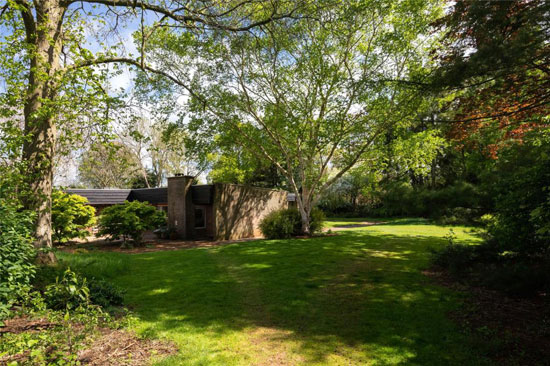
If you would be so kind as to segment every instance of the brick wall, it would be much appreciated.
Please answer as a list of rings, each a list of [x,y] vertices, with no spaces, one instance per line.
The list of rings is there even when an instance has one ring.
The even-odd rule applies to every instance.
[[[213,208],[214,214],[214,238],[218,240],[225,240],[255,237],[261,236],[259,225],[262,219],[270,212],[288,207],[287,196],[287,192],[285,191],[267,189],[228,184],[216,184],[214,190]]]

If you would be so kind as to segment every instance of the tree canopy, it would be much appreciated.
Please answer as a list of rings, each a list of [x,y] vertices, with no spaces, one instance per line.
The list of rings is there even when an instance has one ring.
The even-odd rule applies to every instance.
[[[391,130],[402,130],[415,119],[421,118],[425,105],[417,91],[401,81],[419,78],[426,74],[427,55],[436,38],[426,36],[430,24],[441,12],[438,2],[405,1],[393,4],[382,1],[352,1],[345,4],[324,4],[314,7],[311,17],[299,20],[285,19],[270,23],[246,33],[214,32],[195,41],[200,57],[192,59],[178,47],[186,40],[168,31],[152,45],[156,45],[156,62],[182,84],[189,83],[193,91],[190,100],[190,121],[186,126],[197,141],[221,135],[232,140],[258,157],[271,162],[286,179],[290,189],[296,193],[305,233],[309,232],[308,221],[311,210],[326,189],[357,163],[376,159],[374,146]],[[188,62],[196,72],[191,76],[180,70],[180,64]]]

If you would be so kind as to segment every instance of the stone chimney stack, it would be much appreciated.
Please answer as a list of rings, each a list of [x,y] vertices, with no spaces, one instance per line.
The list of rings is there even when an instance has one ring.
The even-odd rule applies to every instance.
[[[176,231],[179,238],[184,239],[192,239],[194,236],[194,209],[190,189],[194,179],[194,177],[181,174],[175,174],[175,176],[168,178],[168,227]]]

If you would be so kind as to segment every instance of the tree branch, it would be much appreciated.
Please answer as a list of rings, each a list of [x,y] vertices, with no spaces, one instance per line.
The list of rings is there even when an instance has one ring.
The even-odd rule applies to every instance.
[[[205,99],[201,96],[195,93],[190,86],[184,83],[177,78],[164,71],[156,69],[134,59],[125,57],[115,57],[111,58],[99,59],[92,60],[88,60],[70,65],[65,68],[64,72],[69,72],[76,69],[84,67],[95,66],[104,64],[117,63],[121,63],[131,65],[136,67],[144,71],[152,72],[152,73],[160,75],[168,79],[178,85],[182,87],[190,93],[194,97],[198,99],[203,105],[207,105]]]
[[[264,25],[272,21],[287,18],[293,18],[298,6],[296,6],[287,13],[277,14],[277,9],[274,7],[273,11],[266,18],[240,26],[231,26],[215,21],[227,15],[229,11],[224,11],[217,14],[206,14],[194,13],[184,7],[171,10],[167,7],[152,4],[144,1],[130,0],[65,0],[60,3],[64,6],[68,6],[75,2],[80,1],[93,4],[99,4],[112,7],[140,8],[163,15],[167,18],[180,22],[187,23],[200,23],[213,28],[236,32],[247,31],[259,26]],[[233,7],[233,10],[237,9],[240,5]],[[180,11],[186,11],[181,15]]]

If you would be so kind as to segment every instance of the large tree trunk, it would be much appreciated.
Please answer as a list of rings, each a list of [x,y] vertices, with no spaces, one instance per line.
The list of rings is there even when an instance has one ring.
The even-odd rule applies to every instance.
[[[29,77],[28,92],[24,106],[25,132],[28,138],[23,147],[23,158],[27,165],[27,181],[28,193],[23,197],[26,208],[36,211],[35,247],[46,250],[39,255],[40,262],[51,263],[56,261],[55,256],[52,252],[51,197],[53,178],[53,162],[55,150],[56,136],[54,117],[57,113],[54,102],[57,95],[57,73],[60,67],[60,61],[62,22],[65,9],[59,6],[58,0],[43,0],[35,2],[36,10],[36,23],[27,13],[25,21],[27,40],[29,44],[31,67]]]
[[[39,253],[39,262],[52,263],[56,261],[54,254],[50,251],[52,248],[52,237],[51,198],[53,179],[53,159],[55,140],[55,129],[51,119],[47,119],[40,122],[27,123],[27,132],[30,132],[31,139],[25,144],[23,157],[28,164],[29,168],[27,176],[28,180],[29,196],[25,198],[26,207],[36,211],[37,216],[35,224],[35,246],[46,251]]]

